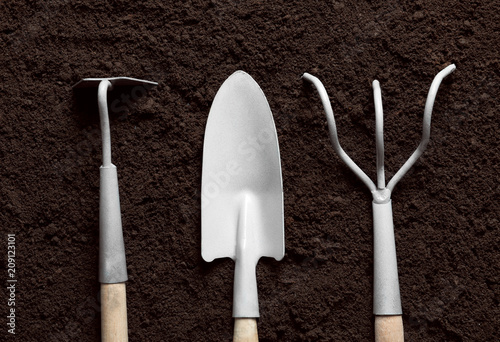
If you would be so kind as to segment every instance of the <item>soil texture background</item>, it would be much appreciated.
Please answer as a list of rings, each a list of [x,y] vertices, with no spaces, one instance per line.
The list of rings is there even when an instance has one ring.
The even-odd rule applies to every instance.
[[[100,132],[95,90],[76,93],[71,86],[84,77],[128,76],[160,82],[158,87],[146,93],[116,88],[109,96],[113,162],[118,168],[123,226],[129,278],[127,285],[129,341],[231,341],[233,324],[231,313],[234,262],[225,258],[208,264],[201,259],[200,195],[204,129],[213,98],[224,80],[238,69],[248,72],[261,86],[272,108],[280,145],[284,189],[286,254],[284,260],[261,259],[257,269],[260,309],[259,332],[261,341],[373,341],[374,319],[372,314],[373,252],[371,194],[341,161],[330,144],[324,112],[316,90],[299,77],[306,71],[316,76],[325,84],[335,113],[341,145],[357,164],[375,180],[375,120],[371,81],[380,80],[384,107],[386,178],[390,179],[419,144],[426,96],[434,75],[453,62],[458,69],[441,84],[434,107],[430,142],[425,153],[395,189],[392,198],[405,336],[407,341],[500,341],[499,212],[499,107],[500,1],[139,1],[3,1],[0,7],[0,216],[3,284],[7,279],[7,233],[16,234],[16,335],[7,332],[7,288],[2,286],[0,304],[2,341],[100,341],[99,285],[98,281]]]

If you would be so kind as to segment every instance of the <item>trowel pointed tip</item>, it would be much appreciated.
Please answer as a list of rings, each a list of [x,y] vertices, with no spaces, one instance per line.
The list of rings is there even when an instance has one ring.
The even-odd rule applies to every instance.
[[[237,82],[245,81],[253,83],[260,89],[260,87],[253,77],[248,73],[242,70],[238,70],[233,73],[226,79],[224,83],[235,81],[233,82],[239,81]]]
[[[242,70],[235,70],[237,71],[233,72],[234,73],[230,75],[232,76],[236,74],[239,74],[246,75],[250,76],[248,73]]]
[[[242,110],[245,107],[254,109],[248,102],[265,103],[268,110],[264,111],[266,116],[272,116],[268,103],[262,90],[256,81],[247,73],[241,70],[237,70],[225,80],[219,89],[212,103],[206,125],[208,130],[212,123],[218,127],[223,127],[228,124],[229,120],[237,115],[241,118],[236,121],[242,123],[252,119],[248,117],[248,110]],[[252,110],[255,115],[263,115],[257,111]],[[232,108],[230,111],[228,107]]]

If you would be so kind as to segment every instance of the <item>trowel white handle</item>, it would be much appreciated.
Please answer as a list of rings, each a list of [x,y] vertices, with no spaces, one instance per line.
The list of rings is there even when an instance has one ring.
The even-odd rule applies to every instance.
[[[128,342],[127,310],[126,305],[126,288],[125,283],[119,283],[115,284],[101,284],[101,334],[102,342]]]
[[[258,338],[257,321],[255,318],[235,318],[234,327],[234,331],[233,342],[258,342]]]
[[[245,242],[239,246],[239,250],[235,262],[235,272],[233,298],[233,317],[235,317],[233,342],[257,342],[258,338],[256,318],[259,317],[257,286],[256,273],[256,262],[249,256],[249,252],[245,253]]]
[[[389,316],[375,316],[375,342],[404,342],[404,333],[402,319],[402,315],[393,315]]]
[[[258,342],[257,322],[256,319],[259,315],[257,287],[256,274],[256,263],[244,253],[239,253],[235,266],[235,274],[233,300],[233,317],[235,318],[233,342]]]
[[[256,262],[243,253],[240,253],[235,262],[234,284],[233,295],[233,318],[259,318],[259,310],[256,273]]]

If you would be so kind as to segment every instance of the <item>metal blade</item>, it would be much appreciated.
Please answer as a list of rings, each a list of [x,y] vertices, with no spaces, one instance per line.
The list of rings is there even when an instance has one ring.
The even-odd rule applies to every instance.
[[[245,259],[256,263],[261,256],[272,257],[280,261],[284,255],[283,193],[279,149],[277,135],[270,107],[261,89],[251,76],[242,71],[237,71],[226,80],[219,90],[213,102],[207,121],[204,144],[202,186],[202,257],[209,262],[216,258],[229,257],[236,260],[241,253],[245,253]]]
[[[147,89],[151,88],[158,85],[158,83],[150,81],[133,78],[127,77],[114,77],[110,78],[85,78],[77,82],[72,88],[82,88],[97,87],[102,80],[107,80],[114,86],[143,86]]]

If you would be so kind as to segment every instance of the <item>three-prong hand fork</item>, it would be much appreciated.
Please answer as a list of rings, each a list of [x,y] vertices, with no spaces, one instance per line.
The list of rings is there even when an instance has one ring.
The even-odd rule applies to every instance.
[[[442,80],[456,69],[455,65],[451,64],[436,75],[432,83],[428,94],[424,112],[422,138],[418,147],[405,163],[386,185],[385,181],[384,162],[383,113],[380,85],[377,80],[373,81],[373,86],[376,120],[376,149],[377,185],[370,179],[343,150],[339,143],[334,116],[327,92],[319,79],[307,73],[303,74],[302,78],[313,84],[319,93],[326,115],[332,144],[337,154],[370,190],[373,196],[374,252],[374,285],[373,310],[375,317],[375,338],[377,342],[404,341],[404,334],[402,320],[402,313],[398,277],[391,198],[391,194],[395,186],[407,172],[425,150],[429,140],[432,110],[437,92]]]

